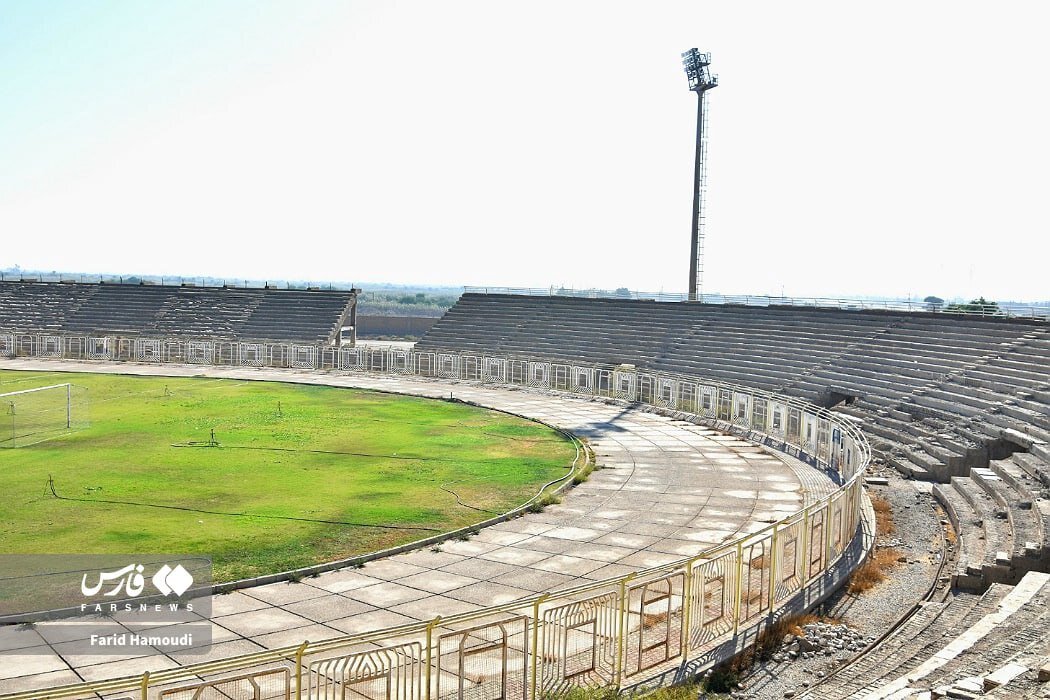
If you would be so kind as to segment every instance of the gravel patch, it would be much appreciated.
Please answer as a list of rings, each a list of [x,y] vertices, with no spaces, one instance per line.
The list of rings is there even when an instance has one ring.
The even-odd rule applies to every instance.
[[[873,464],[868,476],[886,480],[886,485],[868,485],[869,495],[880,496],[889,502],[895,526],[893,534],[877,533],[876,547],[892,547],[899,551],[902,559],[890,572],[887,579],[861,594],[849,593],[843,588],[812,612],[824,623],[803,626],[804,636],[786,635],[770,659],[756,664],[741,681],[741,687],[725,697],[753,700],[776,700],[801,696],[813,685],[856,657],[864,647],[874,642],[924,597],[937,578],[943,551],[951,552],[944,535],[946,516],[930,493],[931,483],[906,480],[892,467]],[[933,597],[938,601],[950,591],[946,565]]]

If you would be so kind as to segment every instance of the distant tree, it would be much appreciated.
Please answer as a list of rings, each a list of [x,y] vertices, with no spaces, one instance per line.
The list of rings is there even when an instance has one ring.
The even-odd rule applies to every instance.
[[[625,287],[620,287],[615,290],[615,296],[622,298],[630,298],[630,290]]]
[[[935,312],[939,311],[943,308],[944,300],[935,296],[928,296],[923,300],[926,305],[928,311]]]
[[[987,300],[982,295],[980,298],[972,300],[968,303],[962,304],[950,304],[945,311],[966,312],[976,312],[988,314],[998,314],[1003,313],[996,302]]]

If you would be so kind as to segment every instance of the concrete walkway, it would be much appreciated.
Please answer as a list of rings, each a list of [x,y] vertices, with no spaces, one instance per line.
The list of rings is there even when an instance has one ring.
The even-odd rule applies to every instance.
[[[84,371],[175,376],[201,376],[284,381],[366,388],[424,396],[454,396],[548,422],[589,440],[600,466],[587,482],[571,490],[560,505],[485,529],[473,538],[371,562],[361,570],[343,569],[293,583],[266,585],[215,597],[211,619],[214,646],[203,655],[172,657],[161,653],[120,656],[63,653],[63,644],[70,641],[67,627],[0,628],[0,692],[118,677],[327,638],[459,613],[591,580],[622,576],[637,568],[667,563],[789,515],[834,488],[830,481],[805,464],[713,430],[623,406],[567,396],[403,377],[193,366],[157,366],[120,363],[81,363],[38,360],[0,360],[0,369]],[[141,631],[132,615],[117,615],[108,622],[115,630]],[[25,654],[29,646],[42,653]]]

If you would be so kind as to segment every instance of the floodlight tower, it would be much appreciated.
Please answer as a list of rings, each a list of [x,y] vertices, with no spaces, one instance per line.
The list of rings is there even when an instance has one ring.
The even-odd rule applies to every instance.
[[[689,280],[689,301],[695,301],[702,293],[704,238],[704,214],[703,210],[706,186],[706,171],[705,162],[707,114],[705,109],[707,91],[718,85],[718,78],[710,72],[711,53],[701,53],[695,47],[682,54],[684,68],[688,79],[689,89],[697,94],[698,100],[696,147],[695,158],[693,207],[691,238],[691,254]]]

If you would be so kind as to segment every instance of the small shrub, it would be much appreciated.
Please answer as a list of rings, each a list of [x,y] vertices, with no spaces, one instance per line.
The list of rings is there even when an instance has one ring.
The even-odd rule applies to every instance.
[[[616,689],[607,687],[602,688],[573,688],[569,690],[558,693],[551,693],[544,696],[545,700],[617,700],[621,696]]]
[[[543,512],[547,506],[561,503],[562,501],[561,497],[549,493],[542,496],[529,505],[527,511],[535,513]]]
[[[820,617],[810,614],[788,615],[780,618],[762,628],[757,637],[754,644],[722,665],[726,678],[740,679],[757,662],[770,659],[780,646],[784,637],[789,634],[800,636],[804,635],[803,626],[816,622],[839,624],[839,619],[828,617]],[[723,690],[707,687],[713,692],[727,692],[732,687]]]
[[[739,671],[733,668],[728,664],[723,664],[714,668],[704,682],[704,690],[710,692],[723,693],[727,693],[733,690],[739,683],[741,677]]]
[[[693,682],[657,688],[652,691],[642,696],[646,700],[696,700],[699,692],[698,683]]]
[[[573,476],[573,484],[578,485],[588,480],[591,473],[597,467],[593,460],[589,459],[582,469],[581,469]]]

